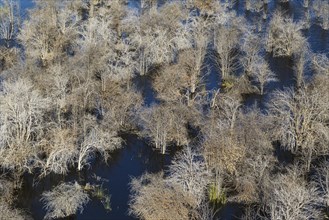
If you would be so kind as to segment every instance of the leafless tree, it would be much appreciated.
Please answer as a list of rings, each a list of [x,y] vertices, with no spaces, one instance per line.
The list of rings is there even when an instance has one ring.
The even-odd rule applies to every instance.
[[[20,31],[18,38],[25,47],[25,52],[29,60],[40,62],[44,66],[58,59],[61,59],[67,55],[70,47],[72,47],[74,40],[77,36],[77,30],[76,30],[79,17],[77,13],[69,10],[69,7],[64,2],[45,1],[37,1],[38,6],[30,12],[30,19],[25,21],[21,30]]]
[[[329,205],[329,178],[328,163],[327,159],[320,164],[320,167],[316,167],[316,174],[313,180],[316,186],[319,187],[319,195],[321,199],[322,206],[327,209],[328,209]]]
[[[304,8],[308,8],[310,4],[310,1],[308,0],[303,0],[303,6]]]
[[[171,105],[167,105],[161,106],[162,105],[154,106],[145,110],[141,113],[141,117],[144,135],[150,138],[153,143],[154,143],[156,148],[160,150],[163,155],[166,152],[167,146],[172,143],[176,143],[178,145],[186,145],[188,142],[187,128],[186,127],[187,123],[186,112],[184,111],[185,107],[182,105],[175,106],[175,104]]]
[[[296,92],[290,89],[286,91],[277,91],[269,106],[271,112],[275,120],[276,131],[275,135],[284,147],[296,154],[301,154],[305,156],[307,170],[309,170],[313,156],[325,153],[327,151],[328,135],[328,127],[325,122],[328,115],[328,110],[327,106],[328,97],[323,95],[320,91],[315,88],[301,88]]]
[[[253,108],[240,115],[238,124],[235,132],[239,134],[238,140],[240,145],[244,147],[244,156],[236,170],[236,176],[234,179],[235,190],[239,193],[235,196],[230,197],[229,200],[234,201],[242,202],[250,205],[261,204],[264,202],[263,197],[264,190],[266,189],[267,185],[270,181],[269,178],[271,171],[275,165],[276,160],[273,154],[273,147],[271,142],[270,127],[272,123],[271,118],[263,114],[256,108]]]
[[[263,19],[265,19],[267,18],[266,7],[269,2],[269,0],[246,0],[246,10],[251,11],[257,12],[258,13],[262,13],[263,17]]]
[[[263,95],[264,93],[264,86],[269,83],[275,81],[277,81],[277,79],[275,75],[270,69],[269,65],[264,59],[264,58],[257,56],[259,57],[254,58],[254,63],[251,64],[251,75],[256,83],[259,85],[260,94]]]
[[[204,198],[207,187],[210,181],[210,174],[208,170],[204,160],[201,154],[196,152],[188,146],[179,154],[175,158],[172,163],[169,167],[169,176],[165,179],[171,184],[179,185],[183,190],[188,192],[194,196],[200,205]]]
[[[21,187],[17,185],[17,180],[11,181],[13,180],[8,179],[8,177],[6,174],[2,174],[0,178],[0,209],[1,215],[0,219],[13,219],[24,220],[24,219],[28,220],[32,219],[29,215],[22,210],[18,208],[14,205],[17,201],[17,197],[16,192],[19,187]]]
[[[30,172],[37,160],[37,154],[41,146],[43,135],[43,116],[48,106],[49,100],[41,95],[39,91],[34,89],[32,83],[25,79],[18,79],[17,81],[11,82],[3,82],[3,89],[0,94],[0,107],[1,111],[0,120],[0,128],[1,132],[0,145],[1,165],[10,169],[20,171],[28,169]]]
[[[316,16],[317,17],[319,18],[321,22],[321,26],[324,30],[328,30],[329,28],[329,2],[324,0],[317,0],[313,1],[313,8],[315,12]]]
[[[220,69],[222,79],[226,80],[230,78],[238,68],[239,67],[238,56],[238,47],[239,43],[240,33],[239,28],[238,30],[236,26],[225,26],[218,28],[215,33],[215,49],[217,53],[218,58],[217,59],[217,63]]]
[[[243,66],[246,74],[249,75],[252,73],[252,64],[259,58],[261,50],[263,47],[261,39],[259,35],[253,32],[251,27],[249,28],[252,30],[247,30],[244,34],[241,43],[241,47],[245,55],[241,58],[241,63]]]
[[[313,185],[309,184],[301,177],[299,175],[296,169],[289,170],[287,174],[279,174],[272,182],[272,186],[270,191],[268,204],[269,214],[272,219],[285,219],[289,220],[298,219],[309,219],[318,218],[320,214],[318,209],[319,201],[319,197],[317,189]]]
[[[227,2],[222,2],[210,0],[187,0],[186,3],[187,7],[190,9],[197,9],[199,10],[201,15],[207,17],[219,16],[220,17],[224,17],[227,15],[225,15],[229,6],[231,6],[231,3],[233,2],[225,1]]]
[[[120,84],[116,81],[112,81],[108,80],[104,91],[100,92],[100,97],[96,99],[100,101],[98,101],[93,105],[97,107],[98,111],[103,118],[104,123],[102,124],[109,126],[109,129],[115,131],[121,129],[121,130],[130,129],[134,128],[137,122],[136,121],[138,117],[137,113],[142,107],[144,101],[141,92],[134,88],[126,88],[128,87]]]
[[[33,219],[31,218],[20,210],[16,209],[13,208],[4,201],[0,201],[0,205],[1,219],[5,220],[6,219],[24,220],[28,220]]]
[[[129,39],[136,49],[138,53],[137,58],[137,71],[142,75],[144,75],[155,67],[159,65],[167,64],[172,62],[175,56],[175,50],[185,49],[188,45],[188,40],[186,40],[186,29],[180,20],[183,16],[182,6],[177,2],[172,3],[168,3],[160,8],[152,7],[140,15],[135,12],[129,12],[125,22],[125,27],[126,31],[129,35]]]
[[[149,9],[153,7],[155,7],[156,9],[158,2],[158,0],[141,0],[141,5],[140,7],[145,10]]]
[[[0,38],[7,40],[7,41],[13,39],[15,34],[17,33],[19,24],[20,23],[19,8],[19,4],[17,1],[11,0],[3,0],[0,2],[1,4],[0,17]]]
[[[105,17],[96,16],[86,21],[82,26],[82,29],[79,33],[83,36],[76,41],[79,46],[79,54],[83,60],[86,69],[87,69],[89,76],[96,75],[100,75],[102,86],[102,91],[105,91],[105,87],[108,81],[126,82],[126,81],[131,79],[136,67],[136,63],[132,60],[136,53],[131,50],[131,46],[127,43],[119,38],[118,34],[111,27],[110,20]]]
[[[294,22],[291,18],[287,18],[280,12],[275,12],[269,25],[266,38],[266,49],[268,52],[272,52],[274,56],[291,56],[295,53],[301,51],[301,48],[303,48],[307,40],[303,36],[301,31],[303,28],[303,24]]]
[[[316,54],[313,56],[312,63],[317,73],[327,75],[329,75],[329,58],[324,54]]]
[[[234,97],[222,94],[219,94],[215,96],[214,95],[211,106],[213,108],[214,116],[215,114],[215,119],[217,119],[220,127],[228,128],[231,130],[233,130],[236,124],[237,118],[239,114],[241,105],[240,100],[239,100]]]
[[[84,190],[82,186],[76,182],[74,183],[63,183],[57,186],[50,191],[44,192],[42,195],[41,201],[44,203],[44,208],[48,211],[44,219],[53,219],[67,217],[76,214],[79,210],[81,214],[84,206],[90,201],[88,194]]]
[[[162,68],[154,79],[153,84],[158,99],[165,101],[169,103],[176,103],[185,105],[189,107],[189,111],[191,116],[197,114],[199,108],[203,103],[207,94],[204,88],[203,80],[203,76],[201,74],[197,76],[193,76],[193,74],[197,74],[188,68],[193,68],[194,57],[191,57],[190,50],[182,52],[181,51],[179,63],[174,65],[166,66]],[[192,94],[192,89],[194,91]]]
[[[204,156],[207,162],[209,169],[214,170],[215,176],[215,180],[220,179],[221,173],[223,171],[230,174],[236,174],[239,168],[237,168],[245,156],[245,146],[241,145],[235,135],[233,135],[226,129],[222,129],[218,128],[210,134],[206,134],[207,136],[205,141],[203,145],[205,149],[204,150]],[[220,187],[222,184],[216,184]]]
[[[49,139],[48,143],[49,147],[46,150],[47,158],[42,167],[43,171],[42,170],[41,176],[45,176],[51,172],[64,175],[68,173],[70,168],[74,166],[76,159],[78,156],[78,151],[75,144],[76,138],[72,131],[73,130],[59,128],[55,128],[48,133]]]
[[[145,220],[158,219],[189,219],[191,210],[196,206],[196,202],[192,196],[185,192],[178,186],[168,183],[163,180],[162,174],[145,174],[139,178],[133,178],[130,184],[131,190],[131,196],[129,204],[129,212],[130,214]]]
[[[153,84],[153,86],[159,99],[168,102],[179,102],[184,103],[184,101],[189,99],[189,93],[188,95],[189,88],[189,84],[187,78],[188,78],[187,74],[188,74],[182,66],[178,64],[174,64],[163,68],[155,78]]]
[[[305,70],[307,66],[309,60],[310,54],[310,52],[307,44],[305,44],[305,47],[300,51],[293,56],[295,63],[294,69],[296,81],[296,85],[298,89],[299,88],[303,85],[302,84],[304,81]]]
[[[195,215],[195,219],[204,220],[211,220],[215,219],[216,213],[217,215],[218,210],[210,204],[209,205],[209,201],[205,200],[199,206],[196,212],[192,213]]]
[[[92,129],[87,135],[84,139],[84,140],[79,149],[78,157],[77,160],[78,166],[77,170],[81,171],[84,166],[90,166],[89,161],[91,157],[93,157],[95,152],[99,152],[104,159],[105,163],[109,157],[109,151],[112,151],[121,147],[121,139],[115,136],[116,134],[111,135],[107,133],[103,132],[99,130]]]
[[[189,29],[191,36],[190,40],[192,45],[192,49],[186,50],[180,53],[179,58],[179,62],[185,70],[187,74],[187,79],[189,87],[189,93],[194,95],[197,89],[202,83],[202,74],[205,74],[205,67],[206,69],[205,60],[207,51],[207,47],[209,42],[210,29],[212,25],[212,20],[207,18],[205,19],[198,17],[191,17],[189,20]]]
[[[20,52],[17,48],[12,48],[2,47],[4,46],[0,47],[0,71],[6,70],[12,67],[16,64],[17,64],[20,59],[19,60]]]

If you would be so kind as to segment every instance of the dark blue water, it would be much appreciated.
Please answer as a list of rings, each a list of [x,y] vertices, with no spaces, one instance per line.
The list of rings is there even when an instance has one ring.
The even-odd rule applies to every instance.
[[[30,0],[19,0],[20,7],[21,11],[21,16],[22,14],[23,18],[26,17],[27,13],[28,14],[27,10],[33,8],[35,5],[34,1]]]
[[[154,173],[163,170],[169,165],[175,149],[169,150],[168,155],[162,155],[144,141],[139,139],[133,135],[124,135],[125,142],[123,148],[113,153],[107,165],[101,162],[97,162],[93,163],[91,169],[85,170],[80,173],[73,171],[68,176],[50,175],[43,179],[37,184],[33,184],[36,179],[31,176],[26,176],[22,190],[19,194],[19,207],[23,207],[35,219],[43,219],[45,212],[40,201],[42,192],[50,190],[63,181],[77,181],[83,184],[88,182],[96,184],[100,183],[94,178],[97,176],[107,181],[102,181],[104,187],[111,196],[111,205],[112,211],[108,212],[104,209],[103,205],[98,199],[94,198],[86,205],[83,213],[72,217],[72,219],[86,220],[93,219],[134,219],[127,215],[128,202],[129,198],[129,184],[131,177],[136,177],[142,175],[145,171]],[[270,68],[277,76],[280,81],[271,83],[264,88],[266,93],[263,97],[257,94],[249,94],[244,97],[244,102],[246,106],[251,106],[255,104],[259,107],[263,108],[268,100],[271,93],[277,89],[283,89],[294,86],[295,82],[293,70],[293,61],[287,58],[274,58],[268,55],[267,59],[270,64]],[[303,31],[307,38],[313,52],[329,53],[329,32],[323,30],[314,19],[309,29]],[[274,10],[279,9],[283,10],[296,20],[304,18],[304,10],[301,6],[298,0],[287,3],[281,4],[276,1],[272,1],[268,6],[268,14],[272,14]],[[144,97],[145,105],[150,105],[157,102],[154,91],[152,88],[152,80],[146,76],[134,79],[134,84],[141,90]],[[218,89],[220,81],[219,71],[212,62],[207,58],[205,62],[209,67],[209,73],[205,78],[206,89],[209,91]],[[246,12],[244,9],[244,1],[237,0],[233,8],[240,15],[245,17],[251,23],[255,24],[261,20],[258,13]],[[229,204],[220,211],[220,219],[235,219],[241,215],[241,207],[237,204]],[[27,9],[35,7],[33,1],[29,0],[19,0],[20,2],[23,16],[27,13]],[[129,8],[139,9],[140,5],[140,0],[130,0],[128,3]]]

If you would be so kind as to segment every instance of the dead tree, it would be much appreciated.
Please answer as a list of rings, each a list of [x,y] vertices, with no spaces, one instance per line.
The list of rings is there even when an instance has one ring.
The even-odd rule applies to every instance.
[[[328,30],[329,28],[329,2],[324,0],[317,0],[313,2],[313,9],[317,18],[319,19],[321,23],[320,22],[321,27],[325,30]]]
[[[303,28],[303,24],[294,22],[291,18],[287,18],[279,12],[275,12],[269,25],[266,38],[266,49],[268,52],[272,52],[274,57],[282,56],[286,56],[291,57],[294,53],[298,53],[304,46],[307,40],[303,36],[301,31]]]
[[[41,201],[44,203],[44,207],[47,212],[45,219],[63,218],[68,216],[75,215],[78,211],[81,213],[83,212],[83,208],[90,200],[89,196],[84,190],[82,186],[76,182],[74,183],[63,183],[57,186],[53,189],[51,191],[45,192],[42,195]]]
[[[18,30],[19,24],[20,26],[19,6],[18,2],[13,0],[3,0],[0,2],[1,4],[0,17],[0,38],[3,39],[7,41],[12,40],[15,36]]]
[[[272,219],[284,219],[288,220],[299,219],[311,219],[315,218],[320,217],[320,213],[318,208],[319,204],[319,196],[316,187],[309,184],[300,176],[296,170],[293,169],[288,171],[288,174],[280,174],[272,181],[267,203],[268,213]]]
[[[328,101],[328,96],[324,96],[318,89],[311,89],[310,87],[300,89],[296,92],[290,89],[286,91],[277,91],[269,106],[272,115],[276,121],[275,126],[275,135],[285,148],[296,154],[302,155],[305,159],[307,171],[308,169],[309,171],[312,159],[316,155],[320,155],[328,151],[327,145],[329,140],[328,131],[328,126],[326,126],[325,122],[328,115],[328,109],[324,103]]]
[[[217,53],[218,59],[217,57],[216,61],[220,70],[222,79],[225,80],[229,79],[235,72],[238,68],[239,67],[238,54],[238,46],[240,34],[238,29],[235,27],[227,27],[223,26],[225,27],[221,27],[216,30],[215,37],[215,49]]]
[[[15,82],[3,82],[3,89],[0,94],[0,107],[1,111],[0,120],[0,131],[1,129],[0,145],[1,165],[11,170],[21,172],[26,170],[32,172],[33,168],[38,165],[38,155],[41,145],[41,139],[43,138],[44,120],[43,116],[49,105],[49,99],[43,97],[38,90],[35,89],[30,81],[25,79],[19,79]]]
[[[201,154],[196,152],[189,145],[174,159],[172,163],[169,167],[169,175],[166,179],[167,182],[171,184],[176,184],[180,186],[183,190],[189,193],[195,197],[198,204],[201,204],[204,199],[206,190],[208,185],[210,181],[210,173],[207,169],[206,164]]]
[[[139,178],[133,178],[130,184],[131,189],[131,193],[129,205],[129,214],[146,220],[159,219],[163,219],[167,220],[174,219],[189,219],[191,211],[191,209],[196,207],[196,202],[193,197],[188,194],[182,190],[179,186],[167,183],[163,179],[162,174],[145,174]]]
[[[275,75],[270,69],[269,65],[262,57],[258,56],[257,56],[254,61],[255,62],[251,64],[251,76],[252,76],[254,81],[258,84],[260,93],[262,96],[264,93],[264,86],[269,83],[272,82],[277,81],[277,79]]]
[[[188,141],[187,128],[187,121],[186,112],[184,111],[185,107],[181,105],[174,106],[178,104],[173,104],[169,105],[159,106],[154,106],[148,109],[145,109],[141,114],[141,121],[143,128],[143,133],[146,137],[150,138],[151,142],[154,143],[155,147],[160,150],[162,154],[165,154],[168,145],[175,143],[180,146],[187,145]]]

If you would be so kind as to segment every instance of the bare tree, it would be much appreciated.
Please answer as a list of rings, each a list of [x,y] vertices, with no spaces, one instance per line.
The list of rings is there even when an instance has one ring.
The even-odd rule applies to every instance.
[[[161,174],[145,174],[139,178],[133,178],[130,184],[131,190],[131,195],[129,205],[129,213],[139,218],[147,220],[156,219],[190,219],[190,213],[193,208],[196,207],[196,202],[193,197],[186,193],[178,186],[173,185],[168,183],[164,181]]]
[[[253,32],[251,26],[244,34],[241,43],[241,47],[245,55],[241,58],[241,62],[244,68],[246,74],[249,75],[252,73],[252,65],[257,59],[260,55],[258,54],[260,53],[263,46],[262,43],[260,36],[256,34]]]
[[[295,73],[296,82],[297,88],[299,88],[301,87],[304,80],[305,69],[310,57],[310,52],[307,44],[305,44],[305,47],[300,51],[293,56],[295,61],[294,71]]]
[[[135,127],[138,116],[136,113],[140,110],[144,101],[141,92],[135,88],[131,87],[127,87],[127,85],[121,83],[125,82],[119,82],[116,80],[107,80],[106,84],[102,88],[98,93],[95,98],[93,105],[97,110],[99,115],[103,118],[103,125],[107,125],[108,129],[116,131],[120,129],[122,130],[131,129]],[[104,87],[105,91],[102,91]]]
[[[329,75],[329,58],[324,54],[315,54],[313,57],[312,62],[313,66],[317,73],[325,75]]]
[[[197,9],[199,10],[201,15],[205,17],[211,17],[215,16],[224,17],[226,13],[229,6],[231,6],[231,5],[228,1],[224,2],[220,2],[211,0],[187,0],[186,3],[187,7],[190,9]]]
[[[177,104],[172,104],[174,105],[154,106],[145,110],[141,113],[141,117],[144,135],[150,138],[153,143],[154,143],[156,148],[160,150],[163,155],[166,152],[167,146],[172,143],[176,143],[178,145],[186,145],[188,142],[188,138],[186,125],[187,123],[186,112],[183,105],[174,106]]]
[[[218,94],[218,95],[213,97],[212,103],[211,106],[213,109],[215,119],[219,119],[218,122],[220,126],[220,127],[229,128],[232,132],[236,124],[237,118],[240,112],[240,110],[241,104],[239,99],[238,101],[235,97],[227,96],[229,95]]]
[[[89,160],[93,157],[95,152],[99,152],[104,159],[105,163],[109,157],[109,152],[121,147],[121,139],[115,136],[116,134],[111,135],[107,133],[95,129],[91,129],[91,130],[84,139],[84,140],[79,149],[78,158],[77,157],[78,168],[77,168],[80,172],[84,166],[89,166]]]
[[[276,161],[277,161],[273,154],[273,149],[270,131],[270,126],[272,123],[271,118],[261,113],[259,109],[253,108],[240,115],[238,124],[235,132],[238,133],[239,144],[244,146],[244,156],[237,168],[236,175],[234,179],[235,190],[238,191],[236,195],[229,198],[230,201],[235,201],[242,202],[249,205],[262,204],[264,201],[264,190],[266,190],[267,185],[270,181],[269,178]]]
[[[182,53],[181,51],[179,63],[172,65],[163,67],[159,73],[154,79],[153,84],[158,99],[165,101],[169,103],[176,103],[186,105],[189,107],[189,114],[193,115],[197,114],[198,109],[202,104],[207,93],[204,89],[203,84],[203,76],[199,75],[193,75],[197,73],[189,68],[194,68],[193,64],[195,60],[191,55],[192,50],[186,50]]]
[[[267,17],[266,9],[267,5],[269,2],[269,0],[246,0],[246,10],[255,12],[260,13],[262,13],[263,17],[263,19],[266,19]]]
[[[324,30],[328,30],[329,28],[329,2],[324,0],[317,0],[313,1],[313,8],[315,12],[316,16],[321,22],[321,26]]]
[[[226,129],[220,128],[215,129],[217,130],[207,134],[203,147],[204,145],[204,156],[210,169],[214,171],[215,176],[215,180],[219,183],[221,182],[220,177],[221,179],[221,172],[225,171],[224,172],[235,175],[238,171],[238,167],[243,160],[245,156],[245,148],[239,141],[236,136],[231,134],[231,132]],[[217,184],[220,190],[219,191],[220,193],[222,184]]]
[[[310,1],[308,0],[303,0],[303,6],[304,8],[308,8],[310,4]]]
[[[253,58],[255,59],[254,63],[251,64],[251,75],[256,83],[259,85],[260,94],[263,95],[264,93],[264,86],[269,83],[275,81],[277,81],[277,79],[275,75],[270,69],[269,65],[268,64],[263,58],[258,56],[259,57]]]
[[[221,72],[221,76],[223,80],[226,80],[230,78],[238,68],[239,67],[238,56],[238,49],[240,34],[239,30],[234,26],[230,26],[228,27],[224,26],[219,28],[218,28],[215,33],[215,49],[217,53],[218,58],[216,60]]]
[[[82,26],[83,28],[79,33],[83,36],[76,41],[79,46],[79,56],[83,60],[83,64],[87,70],[89,76],[98,75],[101,79],[102,90],[104,93],[108,81],[126,82],[130,80],[132,77],[136,67],[136,62],[132,59],[136,55],[129,44],[121,39],[115,31],[111,29],[111,24],[109,18],[98,16],[96,16],[86,21]]]
[[[35,62],[40,62],[44,66],[58,59],[61,59],[69,54],[70,48],[73,44],[74,40],[77,36],[77,24],[79,21],[79,17],[76,12],[69,10],[68,3],[61,2],[55,1],[57,2],[47,0],[47,1],[37,1],[38,6],[30,12],[31,14],[30,19],[25,21],[18,37],[25,47],[25,51],[27,58]]]
[[[266,38],[266,49],[268,52],[272,52],[274,56],[291,56],[295,53],[301,51],[301,48],[303,48],[307,40],[303,36],[301,31],[303,28],[303,24],[294,22],[291,18],[287,18],[279,12],[275,12],[269,25]]]
[[[32,219],[29,215],[19,208],[14,204],[17,203],[17,197],[16,192],[21,186],[22,185],[17,185],[17,180],[16,178],[13,182],[12,180],[8,180],[8,177],[6,173],[3,173],[0,178],[0,209],[1,215],[0,219],[6,220],[7,219],[29,220]]]
[[[17,33],[19,24],[20,23],[19,16],[19,4],[17,1],[11,0],[2,0],[0,3],[1,3],[0,18],[0,38],[7,40],[7,41],[13,39],[15,34]]]
[[[319,197],[318,192],[316,188],[310,184],[306,183],[299,175],[296,169],[288,170],[288,174],[279,174],[274,181],[273,179],[272,185],[268,199],[268,212],[272,220],[273,219],[284,219],[288,220],[299,219],[311,219],[320,217],[318,208],[319,202]]]
[[[276,121],[275,125],[276,129],[276,136],[283,146],[294,153],[304,155],[305,157],[307,170],[309,170],[312,159],[314,155],[320,155],[327,152],[328,136],[328,128],[325,122],[328,115],[328,109],[325,104],[327,101],[328,97],[323,95],[320,91],[315,88],[311,89],[310,87],[300,89],[296,92],[290,89],[286,91],[277,91],[269,106],[271,112]]]
[[[1,46],[0,49],[0,71],[6,70],[14,66],[19,61],[20,51],[16,48],[9,48]]]
[[[181,65],[175,64],[163,68],[160,72],[158,76],[155,77],[154,81],[153,86],[159,99],[168,102],[179,102],[183,103],[187,99],[189,102],[189,95],[187,90],[189,89],[189,84],[187,80],[188,76],[187,75],[187,71],[184,70]]]
[[[42,167],[43,171],[42,170],[41,176],[45,176],[51,172],[64,175],[68,173],[70,168],[74,166],[77,157],[79,152],[76,148],[76,143],[75,145],[76,138],[71,129],[54,128],[53,130],[49,131],[48,136],[49,138],[48,143],[49,147],[46,150],[47,158]]]
[[[4,201],[0,201],[0,205],[1,219],[5,220],[6,219],[24,220],[28,220],[32,219],[22,211],[21,210],[12,208],[12,207],[5,202]]]
[[[189,29],[191,37],[192,49],[181,52],[179,56],[179,62],[186,71],[188,79],[189,89],[190,94],[194,95],[198,87],[200,87],[202,80],[202,74],[205,74],[204,70],[206,69],[205,60],[207,51],[207,47],[209,42],[210,29],[212,25],[212,20],[208,18],[204,19],[199,17],[191,17],[189,20]]]
[[[227,129],[223,128],[218,124],[215,129],[213,129],[207,133],[203,131],[205,138],[203,144],[203,153],[205,160],[207,164],[207,168],[212,175],[209,187],[209,193],[208,195],[211,202],[218,203],[225,203],[226,196],[225,195],[225,184],[226,182],[225,177],[237,175],[239,168],[238,168],[245,157],[245,150],[244,146],[240,145],[236,137]]]
[[[80,185],[76,182],[74,183],[63,183],[57,186],[53,189],[51,191],[45,192],[42,195],[41,201],[44,203],[44,208],[48,211],[44,219],[53,219],[67,217],[76,214],[78,211],[83,212],[83,208],[90,200],[88,195]]]
[[[179,20],[184,17],[184,13],[182,10],[182,6],[177,2],[173,3],[168,3],[160,8],[152,7],[140,15],[132,12],[128,13],[125,23],[126,23],[125,28],[129,36],[130,41],[137,51],[137,71],[142,75],[144,75],[151,70],[160,65],[171,63],[176,55],[175,51],[189,47],[188,40],[186,40],[186,29],[184,24]]]
[[[321,202],[323,207],[327,210],[328,210],[329,206],[329,174],[328,167],[329,165],[327,159],[320,164],[320,167],[316,167],[316,174],[313,180],[316,186],[319,187],[319,195],[321,198]]]
[[[201,204],[203,199],[204,199],[206,190],[208,185],[210,181],[210,174],[208,170],[205,162],[202,155],[194,151],[189,145],[179,154],[175,158],[172,163],[169,167],[169,176],[165,179],[171,184],[176,184],[180,186],[183,190],[188,192],[195,197],[199,204]]]
[[[141,5],[140,7],[145,10],[149,9],[153,7],[157,8],[155,7],[157,7],[158,0],[141,0]]]
[[[49,100],[41,96],[39,91],[34,89],[30,81],[23,79],[18,79],[16,82],[3,82],[3,89],[0,94],[0,107],[1,111],[0,120],[0,131],[1,129],[0,145],[1,165],[6,168],[18,171],[31,170],[37,161],[37,155],[41,145],[41,140],[43,137],[43,116],[48,106]]]

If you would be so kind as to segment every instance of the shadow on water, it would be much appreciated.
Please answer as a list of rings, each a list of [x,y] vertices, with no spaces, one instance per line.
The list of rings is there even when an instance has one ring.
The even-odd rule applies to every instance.
[[[314,24],[312,25],[311,25],[310,29],[304,31],[304,33],[307,38],[310,45],[311,49],[314,53],[322,53],[329,54],[329,30],[325,30],[321,28],[318,24]]]
[[[274,150],[274,155],[278,160],[279,164],[284,165],[286,165],[293,164],[295,156],[294,154],[289,151],[284,149],[280,144],[281,143],[276,142],[274,144],[273,142]]]
[[[147,75],[141,76],[137,75],[133,80],[134,84],[135,84],[137,89],[141,92],[144,99],[144,103],[146,106],[150,106],[159,102],[156,98],[156,93],[153,88],[152,85],[152,80],[151,76]]]
[[[268,97],[266,94],[262,95],[255,93],[251,93],[253,94],[242,94],[243,102],[243,106],[247,108],[257,107],[258,108],[262,110],[265,110],[266,108],[266,104]]]
[[[225,220],[240,220],[243,214],[243,207],[241,204],[237,203],[229,202],[220,209],[216,216],[218,219]]]
[[[215,53],[213,51],[209,50],[208,54],[210,54],[205,57],[204,64],[206,67],[203,72],[204,81],[205,85],[207,91],[211,91],[216,90],[220,88],[221,79],[220,77],[220,73],[219,69],[213,59],[214,55],[211,53]]]
[[[294,86],[295,82],[295,78],[293,68],[293,61],[291,58],[285,57],[273,57],[269,56],[268,61],[270,65],[270,69],[275,73],[277,78],[278,78],[278,81],[269,83],[267,87],[267,91],[270,92],[276,89],[282,89],[286,87],[290,87]]]

